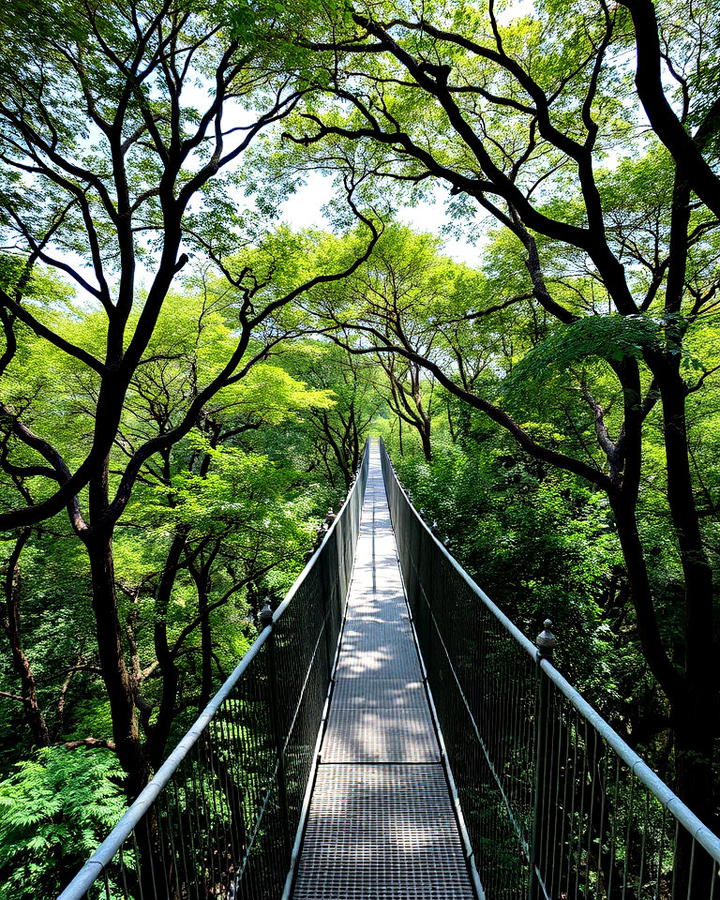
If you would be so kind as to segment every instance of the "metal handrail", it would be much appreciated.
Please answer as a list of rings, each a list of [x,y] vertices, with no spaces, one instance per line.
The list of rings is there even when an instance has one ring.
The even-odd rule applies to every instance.
[[[112,830],[56,900],[81,900],[120,851],[137,826],[148,813],[159,796],[205,732],[224,702],[229,698],[247,670],[271,637],[275,627],[318,564],[345,518],[352,503],[359,523],[368,465],[369,440],[365,446],[361,464],[344,502],[319,544],[296,579],[282,602],[272,614],[272,621],[264,627],[234,670]]]
[[[554,896],[551,884],[556,875],[545,872],[551,865],[532,844],[542,842],[546,845],[563,840],[566,823],[558,824],[559,814],[544,815],[541,825],[555,830],[553,835],[532,833],[531,820],[538,818],[537,803],[550,802],[566,807],[570,765],[563,755],[568,756],[574,742],[577,755],[578,728],[568,723],[571,716],[577,716],[585,729],[592,728],[595,751],[604,742],[629,772],[675,821],[675,844],[682,843],[678,829],[684,829],[693,846],[684,849],[688,871],[681,890],[673,883],[670,896],[706,898],[720,895],[720,838],[710,830],[583,697],[486,594],[454,558],[417,511],[397,476],[386,448],[382,445],[381,452],[394,527],[398,541],[401,562],[409,584],[418,619],[426,621],[425,640],[444,652],[443,666],[450,673],[470,721],[471,728],[464,727],[458,742],[474,740],[481,744],[487,757],[485,765],[492,769],[495,762],[485,748],[479,721],[483,718],[477,701],[473,704],[466,697],[474,692],[473,678],[482,676],[483,659],[462,678],[442,630],[451,618],[445,606],[451,587],[446,573],[451,572],[471,595],[463,601],[466,623],[474,614],[467,604],[473,597],[491,619],[482,627],[496,639],[509,641],[508,647],[515,646],[526,662],[518,658],[506,672],[508,678],[518,673],[518,683],[534,684],[535,699],[525,697],[524,712],[541,698],[540,706],[535,705],[532,745],[524,757],[528,769],[534,769],[532,780],[528,777],[528,794],[535,793],[534,803],[516,804],[529,826],[524,850],[529,855],[527,877],[538,881],[530,896]],[[693,866],[697,866],[696,843],[709,857],[702,875],[711,881],[693,885]],[[552,868],[562,869],[562,847],[552,847]],[[502,799],[509,819],[513,819],[514,809],[501,787]],[[659,885],[661,867],[669,868],[661,845],[657,875]],[[566,796],[545,796],[559,786],[563,778]],[[602,820],[600,837],[588,838],[588,843],[598,843],[609,842],[608,836],[602,834]],[[587,814],[574,809],[565,817],[578,819]],[[449,718],[442,726],[450,733],[455,725]],[[552,774],[550,786],[542,784],[542,775]],[[480,832],[474,839],[487,843],[487,836]],[[441,588],[436,599],[435,581],[440,580]],[[482,869],[482,877],[487,886],[486,871]],[[522,843],[522,835],[518,832],[515,837]],[[612,790],[602,800],[612,798]],[[626,896],[646,896],[640,892]],[[552,744],[563,740],[562,747]],[[436,697],[443,694],[435,688]],[[507,767],[507,757],[501,763]]]
[[[600,715],[547,659],[539,659],[539,664],[551,682],[555,684],[572,705],[583,717],[607,742],[638,779],[710,855],[720,865],[720,838],[706,826],[672,790]]]
[[[58,900],[77,900],[85,894],[123,845],[133,830],[150,808],[215,715],[222,703],[230,694],[235,685],[245,672],[271,633],[271,626],[266,626],[244,656],[241,661],[177,745],[115,826],[108,836],[100,845],[69,884],[58,897]]]

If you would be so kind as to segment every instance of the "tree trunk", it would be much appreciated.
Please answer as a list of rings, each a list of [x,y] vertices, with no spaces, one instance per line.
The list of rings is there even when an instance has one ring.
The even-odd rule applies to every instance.
[[[219,545],[216,545],[216,550],[210,553],[210,559],[205,561],[200,565],[190,564],[189,571],[195,584],[198,601],[201,663],[201,680],[198,704],[199,712],[203,710],[212,696],[213,679],[212,675],[213,653],[212,633],[210,624],[209,601],[210,579],[210,566]]]
[[[33,743],[39,747],[50,746],[50,738],[48,728],[38,702],[35,677],[23,646],[21,630],[19,589],[20,573],[19,562],[22,551],[30,536],[32,530],[28,528],[22,531],[17,539],[9,560],[5,581],[5,609],[3,619],[3,626],[10,645],[13,666],[21,684],[21,693],[25,716],[32,735]]]
[[[200,711],[205,708],[211,697],[213,684],[212,669],[213,658],[212,653],[212,635],[208,607],[207,575],[202,571],[198,586],[198,601],[200,621],[201,653],[201,684],[199,706]]]
[[[430,428],[430,424],[428,420],[423,420],[422,424],[417,427],[420,434],[423,453],[427,462],[432,462],[433,457],[432,454],[432,450]]]
[[[91,568],[93,610],[95,617],[97,642],[101,669],[110,705],[114,741],[119,761],[127,774],[126,792],[130,800],[134,799],[147,782],[148,767],[140,741],[132,681],[125,662],[121,638],[122,629],[120,623],[115,583],[112,541],[112,527],[90,528],[84,540]]]
[[[677,702],[684,694],[682,679],[664,650],[663,640],[658,627],[644,552],[638,529],[636,513],[636,503],[621,490],[616,494],[611,494],[610,499],[627,574],[631,598],[636,615],[638,634],[649,668],[672,703]]]
[[[713,775],[712,759],[714,738],[715,720],[707,709],[707,690],[696,690],[689,683],[687,694],[683,702],[674,705],[672,709],[673,731],[675,746],[675,781],[674,788],[679,797],[711,830],[716,831],[717,822],[716,791]],[[699,846],[694,853],[690,834],[680,828],[676,868],[677,896],[690,897],[704,900],[708,897],[714,868],[712,859]],[[688,893],[689,885],[693,886],[692,892]]]
[[[181,554],[184,548],[188,529],[180,526],[174,536],[165,563],[157,591],[155,604],[154,645],[159,666],[162,673],[162,690],[160,704],[155,724],[146,728],[148,735],[148,754],[152,767],[157,769],[163,760],[167,742],[175,715],[179,678],[179,671],[168,644],[167,621],[168,607],[179,568]]]
[[[705,550],[693,489],[686,416],[686,388],[679,371],[679,361],[672,360],[653,367],[661,394],[667,471],[667,496],[683,568],[685,599],[685,665],[687,688],[683,702],[673,705],[673,721],[676,743],[676,780],[678,794],[711,829],[717,827],[717,789],[713,782],[713,741],[718,708],[718,677],[714,630],[712,570]]]
[[[715,725],[716,692],[714,678],[706,670],[713,656],[701,649],[699,640],[695,645],[695,652],[706,652],[705,658],[690,665],[689,657],[684,676],[677,671],[664,652],[653,605],[646,564],[637,525],[635,503],[620,494],[611,498],[637,620],[638,632],[646,660],[670,702],[675,754],[675,777],[673,787],[680,798],[712,830],[716,825],[716,796],[712,768],[712,756]],[[674,874],[676,885],[680,886],[678,896],[685,896],[690,882],[690,873],[693,850],[689,836],[680,828]],[[698,852],[694,865],[693,884],[703,892],[710,883],[711,862]],[[706,639],[711,642],[713,636],[709,632]]]

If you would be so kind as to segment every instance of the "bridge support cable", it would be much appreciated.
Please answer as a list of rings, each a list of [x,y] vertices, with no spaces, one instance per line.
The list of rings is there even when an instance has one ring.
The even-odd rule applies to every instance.
[[[460,808],[454,804],[440,736],[433,718],[423,667],[406,602],[383,481],[378,445],[373,444],[355,565],[334,675],[326,725],[320,739],[318,764],[305,818],[297,835],[297,873],[292,873],[284,896],[299,900],[420,900],[425,898],[475,900],[484,896],[463,836]]]
[[[548,623],[534,646],[470,578],[417,513],[397,478],[383,446],[382,463],[402,572],[440,723],[486,896],[506,900],[551,900],[593,897],[599,900],[720,900],[720,840],[696,817],[551,664],[553,640]]]
[[[291,838],[298,826],[306,785],[315,760],[316,740],[330,684],[332,667],[329,649],[337,645],[352,570],[367,477],[369,456],[367,446],[360,469],[344,504],[285,599],[274,612],[266,607],[261,618],[262,631],[243,659],[104,842],[60,896],[59,900],[110,898],[118,900],[178,900],[212,898],[219,900],[278,900],[291,862]]]

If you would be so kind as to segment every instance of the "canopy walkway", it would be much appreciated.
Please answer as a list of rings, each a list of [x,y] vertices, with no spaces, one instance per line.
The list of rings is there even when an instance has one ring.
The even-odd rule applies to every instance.
[[[351,586],[335,672],[328,719],[322,739],[316,779],[312,794],[293,895],[298,900],[375,897],[452,898],[471,900],[475,897],[441,754],[441,747],[424,685],[424,675],[406,603],[377,447],[373,446]]]
[[[563,898],[720,900],[720,840],[697,819],[551,664],[553,637],[547,628],[533,645],[464,572],[411,506],[380,443],[369,444],[354,486],[319,547],[279,608],[261,614],[262,630],[249,652],[119,823],[62,894],[60,898],[226,898],[230,900],[495,900],[559,900]]]

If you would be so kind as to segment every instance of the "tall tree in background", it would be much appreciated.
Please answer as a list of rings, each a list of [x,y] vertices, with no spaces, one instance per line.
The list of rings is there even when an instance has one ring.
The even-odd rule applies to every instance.
[[[305,414],[306,424],[311,434],[318,462],[333,485],[340,483],[344,492],[348,490],[361,462],[364,446],[373,421],[384,404],[376,389],[376,373],[368,362],[351,356],[328,340],[315,340],[299,343],[280,360],[292,375],[316,389],[328,392],[334,402],[325,406],[317,405]]]
[[[430,380],[427,398],[423,399],[423,386],[428,380],[424,368],[416,363],[395,355],[379,354],[379,362],[386,376],[389,389],[387,400],[389,408],[398,420],[399,433],[401,437],[403,423],[408,425],[417,432],[421,443],[423,454],[427,462],[432,462],[432,412],[433,384]]]

